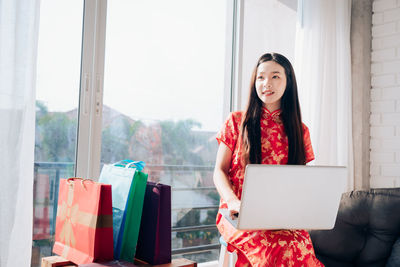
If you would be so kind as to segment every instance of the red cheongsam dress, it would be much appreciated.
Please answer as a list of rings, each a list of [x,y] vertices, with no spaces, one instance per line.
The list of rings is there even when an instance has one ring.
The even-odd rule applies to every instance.
[[[253,266],[257,267],[276,266],[283,267],[294,266],[302,266],[306,267],[315,266],[324,266],[318,260],[315,255],[312,243],[308,232],[304,230],[266,230],[248,231],[238,230],[231,225],[219,212],[216,220],[218,229],[224,239],[228,244],[228,250],[237,252],[238,256],[238,260],[235,266]],[[265,108],[263,108],[260,124],[261,128],[262,160],[262,164],[287,164],[288,160],[288,140],[284,130],[283,124],[280,118],[280,109],[271,113]],[[241,162],[242,141],[239,135],[242,120],[243,112],[233,112],[229,116],[222,129],[217,135],[218,143],[222,142],[229,147],[232,152],[232,159],[228,173],[228,176],[233,190],[240,200],[244,176],[244,167]],[[308,128],[303,124],[305,150],[306,150],[306,161],[308,162],[314,159]],[[227,204],[221,198],[220,208],[227,208]]]

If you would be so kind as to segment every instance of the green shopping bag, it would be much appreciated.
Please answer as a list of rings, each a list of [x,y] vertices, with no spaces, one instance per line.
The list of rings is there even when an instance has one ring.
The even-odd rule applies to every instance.
[[[139,232],[141,222],[141,218],[146,187],[147,182],[148,174],[144,173],[140,171],[136,170],[135,175],[132,181],[126,206],[123,223],[121,226],[122,231],[120,231],[120,236],[119,240],[121,240],[120,247],[120,252],[119,259],[128,261],[133,262],[136,252],[136,248]]]

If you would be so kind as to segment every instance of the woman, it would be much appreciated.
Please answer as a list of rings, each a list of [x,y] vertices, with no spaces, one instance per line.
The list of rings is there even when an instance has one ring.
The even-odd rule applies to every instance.
[[[288,59],[278,53],[269,53],[261,56],[252,74],[249,99],[246,111],[232,112],[217,136],[219,146],[214,173],[214,182],[221,198],[220,208],[227,208],[232,218],[239,210],[245,167],[248,163],[265,164],[294,164],[303,165],[314,159],[308,128],[302,123],[295,76],[293,68]],[[217,226],[222,236],[227,243],[229,251],[236,251],[238,255],[237,266],[323,266],[316,258],[309,235],[305,230],[285,230],[273,231],[269,230],[257,231],[243,231],[235,229],[219,212],[217,218]]]

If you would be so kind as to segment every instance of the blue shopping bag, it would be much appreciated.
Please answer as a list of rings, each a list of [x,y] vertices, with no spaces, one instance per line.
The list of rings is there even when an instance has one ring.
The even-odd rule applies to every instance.
[[[112,198],[113,222],[114,258],[119,259],[123,234],[126,215],[127,202],[130,196],[129,195],[139,191],[136,187],[140,186],[144,183],[133,183],[134,178],[137,171],[141,171],[146,164],[142,161],[123,160],[114,164],[105,164],[102,169],[99,180],[99,182],[112,185]],[[135,198],[134,194],[131,198]]]

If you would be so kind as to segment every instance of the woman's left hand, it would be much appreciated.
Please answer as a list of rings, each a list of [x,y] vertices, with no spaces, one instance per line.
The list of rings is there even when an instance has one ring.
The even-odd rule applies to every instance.
[[[238,215],[240,208],[240,203],[241,203],[239,199],[235,198],[233,199],[227,202],[227,203],[229,214],[232,219],[236,219]]]

